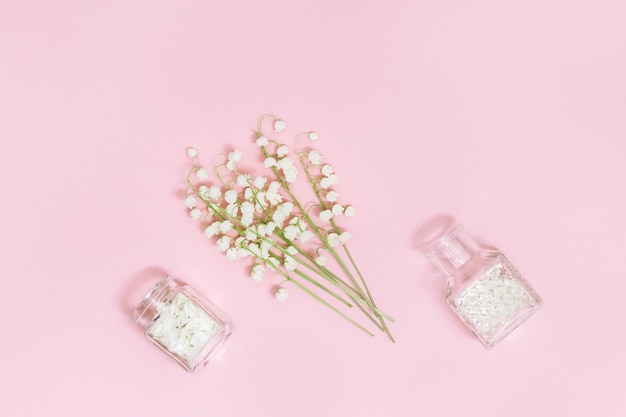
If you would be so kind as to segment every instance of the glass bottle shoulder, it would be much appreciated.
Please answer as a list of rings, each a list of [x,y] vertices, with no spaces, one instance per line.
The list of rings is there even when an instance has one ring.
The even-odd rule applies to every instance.
[[[481,249],[473,254],[469,260],[448,277],[447,298],[451,297],[462,292],[468,287],[485,275],[486,272],[499,265],[510,265],[504,254],[498,251]]]

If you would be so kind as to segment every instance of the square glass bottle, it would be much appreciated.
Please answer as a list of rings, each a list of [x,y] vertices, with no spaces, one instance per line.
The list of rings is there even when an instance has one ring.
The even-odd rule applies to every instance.
[[[463,231],[463,225],[459,224],[432,245],[426,252],[427,257],[448,277],[446,293],[446,301],[462,321],[478,338],[488,350],[509,334],[542,306],[542,300],[511,264],[501,252],[480,248],[470,236]]]
[[[182,366],[186,371],[193,373],[208,363],[232,332],[232,325],[229,319],[220,310],[189,286],[181,286],[173,277],[169,276],[156,284],[133,313],[133,320],[145,329],[145,336]]]

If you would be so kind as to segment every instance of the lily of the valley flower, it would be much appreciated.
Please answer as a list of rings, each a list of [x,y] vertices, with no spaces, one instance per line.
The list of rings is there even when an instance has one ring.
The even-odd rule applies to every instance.
[[[344,211],[344,215],[347,217],[351,218],[355,216],[356,214],[356,209],[352,206],[348,206]]]
[[[286,129],[286,124],[284,121],[276,119],[274,123],[274,130],[277,132],[281,132]]]
[[[332,217],[333,217],[333,213],[332,211],[327,209],[320,212],[319,217],[323,222],[329,222]]]
[[[338,199],[338,194],[336,191],[332,190],[326,194],[326,201],[331,202],[336,202]]]
[[[193,208],[189,213],[190,217],[194,220],[200,219],[199,218],[202,216],[202,212],[197,208]]]
[[[265,269],[262,264],[257,264],[252,268],[252,272],[251,277],[255,282],[262,282],[265,271]]]
[[[286,301],[289,296],[289,293],[287,289],[281,287],[281,288],[278,289],[275,294],[275,297],[277,301],[282,302]]]
[[[314,165],[318,165],[321,163],[322,159],[322,157],[320,153],[314,150],[311,150],[308,154],[308,160]]]
[[[204,180],[208,178],[208,174],[207,170],[203,168],[199,168],[196,172],[196,176],[201,180]]]
[[[185,199],[185,203],[188,208],[194,208],[196,205],[196,200],[195,196],[191,195]]]
[[[195,158],[198,154],[197,150],[196,149],[192,147],[188,147],[186,150],[187,155],[191,158]]]

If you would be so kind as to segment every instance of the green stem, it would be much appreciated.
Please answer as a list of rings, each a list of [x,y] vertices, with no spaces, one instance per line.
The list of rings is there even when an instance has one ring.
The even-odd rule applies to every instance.
[[[333,306],[324,300],[300,283],[293,278],[289,278],[290,281],[314,298],[342,317],[343,318],[369,335],[374,337],[374,334],[361,325],[350,318]]]
[[[362,274],[359,269],[345,244],[342,244],[343,248],[359,278],[367,295],[368,303],[370,308],[379,319],[382,327],[392,342],[396,342],[395,341],[388,328],[385,321],[379,312],[374,300]],[[321,197],[320,193],[300,152],[296,148],[296,153],[304,170],[322,209],[327,209],[325,202]],[[334,250],[329,247],[329,249],[333,254],[340,264],[342,268],[348,275],[356,286],[360,289],[362,288],[355,282],[354,278],[343,261]],[[335,232],[340,232],[334,220],[331,219],[331,224]],[[391,317],[386,316],[390,321],[394,321]]]
[[[297,269],[296,268],[293,272],[297,274],[303,278],[308,282],[319,288],[323,291],[327,293],[335,298],[350,308],[354,307],[353,305],[336,293],[318,282],[303,272]]]

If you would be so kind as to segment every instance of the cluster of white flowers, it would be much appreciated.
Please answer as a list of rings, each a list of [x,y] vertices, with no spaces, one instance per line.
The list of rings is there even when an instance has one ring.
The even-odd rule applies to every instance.
[[[265,266],[275,269],[281,266],[287,271],[294,271],[297,267],[299,250],[292,244],[295,242],[306,243],[315,237],[315,233],[309,229],[309,224],[303,214],[294,212],[294,202],[284,200],[279,179],[269,182],[266,176],[254,177],[237,171],[237,163],[242,159],[242,153],[236,150],[228,154],[226,168],[232,172],[236,172],[235,185],[223,190],[220,186],[203,184],[199,185],[196,193],[187,197],[184,202],[190,210],[190,215],[194,221],[202,217],[202,211],[197,207],[198,199],[204,202],[207,208],[205,235],[209,238],[217,237],[217,248],[226,254],[227,258],[232,260],[253,257],[254,261],[251,276],[254,281],[259,282],[264,278]],[[291,158],[287,157],[290,149],[285,145],[281,145],[276,148],[275,157],[266,157],[264,165],[282,172],[287,183],[294,182],[297,177],[297,170]],[[319,213],[319,218],[324,222],[343,214],[347,215],[355,210],[350,206],[346,208],[336,202],[332,207]],[[339,233],[333,230],[325,235],[329,246],[334,247],[347,242],[352,235],[346,231]],[[325,164],[321,171],[325,176],[322,181],[334,175],[330,166]],[[256,140],[259,146],[264,148],[270,143],[263,135]],[[338,196],[337,191],[330,191],[326,195],[328,201],[336,201]],[[187,154],[195,158],[198,152],[193,148],[187,148]],[[326,257],[317,257],[317,265],[326,264]],[[197,178],[204,177],[197,172],[207,172],[199,166],[196,171]],[[276,242],[275,233],[283,242]]]
[[[285,156],[289,153],[288,146],[283,145],[279,147],[275,157],[273,156],[267,157],[264,161],[264,167],[269,168],[275,167],[278,171],[282,171],[284,175],[285,181],[289,183],[293,183],[297,181],[298,175],[298,170],[294,163],[293,159]]]
[[[191,218],[196,220],[204,216],[198,205],[198,200],[204,202],[206,209],[204,233],[209,238],[217,238],[217,248],[226,254],[228,259],[235,260],[250,257],[254,257],[251,277],[256,282],[262,281],[266,267],[273,269],[281,267],[288,272],[297,269],[300,251],[293,245],[298,242],[304,244],[317,235],[309,229],[308,215],[297,211],[293,201],[286,201],[281,189],[280,173],[287,184],[297,181],[298,170],[289,156],[290,150],[286,144],[277,145],[273,154],[267,149],[270,142],[265,136],[259,135],[256,140],[256,145],[264,150],[264,167],[273,169],[277,175],[275,180],[269,181],[267,176],[254,176],[238,171],[237,164],[242,160],[242,152],[236,149],[227,155],[225,168],[233,174],[234,180],[226,186],[199,184],[192,195],[186,197],[185,202]],[[337,202],[339,193],[329,189],[324,196],[330,207],[319,212],[319,219],[325,223],[341,215],[353,216],[356,210],[351,206],[345,207]],[[322,239],[326,239],[328,246],[335,247],[346,243],[351,237],[350,232],[332,229],[318,235]],[[339,178],[330,164],[321,166],[320,186],[325,189],[338,183]],[[319,166],[322,158],[318,151],[311,150],[308,154],[309,162]],[[194,173],[199,180],[205,180],[208,176],[207,169],[197,166]],[[187,155],[196,159],[198,154],[195,148],[186,148]],[[321,266],[326,264],[325,256],[318,256],[314,263]],[[284,122],[273,124],[277,132],[284,129]],[[310,132],[307,136],[313,140],[318,138],[317,132]]]
[[[186,149],[186,154],[195,161],[193,168],[187,177],[188,186],[185,203],[193,220],[202,220],[206,237],[215,241],[218,249],[230,260],[247,259],[251,262],[250,277],[255,282],[262,282],[268,269],[283,279],[275,290],[275,299],[283,303],[290,294],[285,286],[291,282],[304,290],[366,332],[371,333],[312,292],[313,288],[350,306],[354,303],[383,331],[393,340],[385,323],[385,318],[374,304],[366,288],[357,283],[356,275],[366,285],[345,245],[351,239],[351,234],[339,227],[335,221],[341,216],[354,217],[356,213],[355,207],[340,203],[339,194],[334,188],[339,184],[339,178],[332,165],[326,163],[318,150],[299,148],[299,141],[302,137],[314,142],[319,139],[319,133],[312,131],[296,136],[295,150],[271,137],[287,129],[285,121],[266,114],[259,121],[255,142],[263,157],[264,175],[253,175],[237,168],[243,156],[240,150],[229,152],[222,163],[216,165],[215,170],[218,183],[208,183],[209,173],[200,163],[197,150],[191,147]],[[307,179],[318,201],[304,205],[298,200],[291,187],[301,176]],[[274,133],[267,135],[262,132],[263,120],[271,120]],[[345,274],[343,279],[331,271],[330,260],[336,261],[335,266],[341,265],[340,273]],[[342,245],[348,259],[342,259],[336,248]],[[294,161],[299,161],[305,175],[301,175]],[[319,282],[310,277],[313,272],[322,278]],[[346,268],[346,264],[351,264],[355,274]],[[313,284],[312,288],[306,288],[305,283]]]
[[[301,266],[306,266],[305,271],[317,269],[317,273],[328,278],[326,266],[329,259],[319,251],[325,251],[333,257],[339,256],[332,248],[346,244],[351,237],[350,233],[339,228],[333,221],[340,216],[353,217],[356,212],[353,206],[339,204],[339,193],[333,189],[340,181],[331,164],[322,164],[323,156],[315,149],[301,150],[296,146],[295,152],[318,199],[320,208],[315,218],[297,199],[289,187],[299,179],[299,171],[294,162],[290,147],[267,137],[258,130],[255,143],[263,155],[263,166],[269,170],[268,174],[255,176],[237,169],[243,153],[237,149],[228,153],[224,162],[216,167],[219,184],[208,183],[208,171],[200,165],[197,150],[191,147],[186,149],[186,154],[196,162],[188,178],[189,188],[185,203],[189,210],[190,217],[195,220],[202,219],[205,225],[204,232],[207,238],[215,239],[218,248],[231,260],[251,258],[251,279],[256,282],[262,281],[268,269],[276,271],[281,275],[286,283],[295,279],[293,273],[302,276]],[[278,301],[285,301],[289,293],[282,283],[277,288],[275,295]],[[276,133],[284,131],[287,127],[284,121],[273,117],[273,128]],[[312,141],[319,139],[319,133],[311,131],[303,135]],[[227,170],[220,173],[221,167]],[[311,255],[312,250],[317,254]]]

